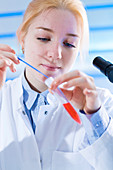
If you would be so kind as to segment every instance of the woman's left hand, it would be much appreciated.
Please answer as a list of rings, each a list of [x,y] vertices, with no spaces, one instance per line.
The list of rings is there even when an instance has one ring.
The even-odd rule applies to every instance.
[[[91,114],[97,111],[100,107],[100,102],[96,88],[93,78],[85,74],[84,73],[77,70],[70,72],[57,77],[58,78],[55,78],[51,85],[51,90],[55,90],[60,84],[65,83],[63,86],[62,90],[65,95],[69,101],[71,101],[74,106],[82,111],[83,109],[86,114]],[[68,89],[71,88],[73,89]]]

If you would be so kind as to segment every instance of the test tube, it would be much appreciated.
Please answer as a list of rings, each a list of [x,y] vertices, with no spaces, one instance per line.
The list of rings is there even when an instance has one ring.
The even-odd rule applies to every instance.
[[[69,114],[77,123],[81,124],[81,122],[80,118],[78,114],[72,105],[68,100],[62,91],[58,86],[57,89],[54,91],[52,91],[53,93],[56,97],[61,103]],[[51,77],[50,77],[45,80],[45,84],[50,88],[51,84],[52,83],[54,79]]]

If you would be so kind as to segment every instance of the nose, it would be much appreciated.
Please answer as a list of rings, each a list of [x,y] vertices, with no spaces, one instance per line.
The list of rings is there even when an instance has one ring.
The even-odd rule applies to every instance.
[[[60,44],[59,44],[53,43],[55,44],[52,44],[48,50],[48,57],[54,60],[61,59],[62,57],[62,49]]]

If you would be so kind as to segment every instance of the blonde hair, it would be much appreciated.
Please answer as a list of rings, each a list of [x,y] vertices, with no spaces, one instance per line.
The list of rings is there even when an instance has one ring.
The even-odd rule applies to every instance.
[[[17,36],[22,34],[24,36],[26,35],[29,27],[33,19],[37,16],[44,11],[48,9],[55,8],[59,9],[59,8],[68,10],[72,12],[75,17],[77,16],[81,19],[82,35],[81,41],[80,44],[80,56],[86,56],[84,55],[88,54],[89,46],[89,29],[87,17],[86,12],[82,3],[80,0],[32,0],[29,4],[24,14],[23,21],[19,28],[18,28],[17,32]]]

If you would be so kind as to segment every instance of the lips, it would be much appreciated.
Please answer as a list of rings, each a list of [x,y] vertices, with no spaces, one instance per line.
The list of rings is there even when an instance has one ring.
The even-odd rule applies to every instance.
[[[41,66],[45,69],[49,71],[56,71],[60,69],[61,67],[51,65],[41,64]]]

